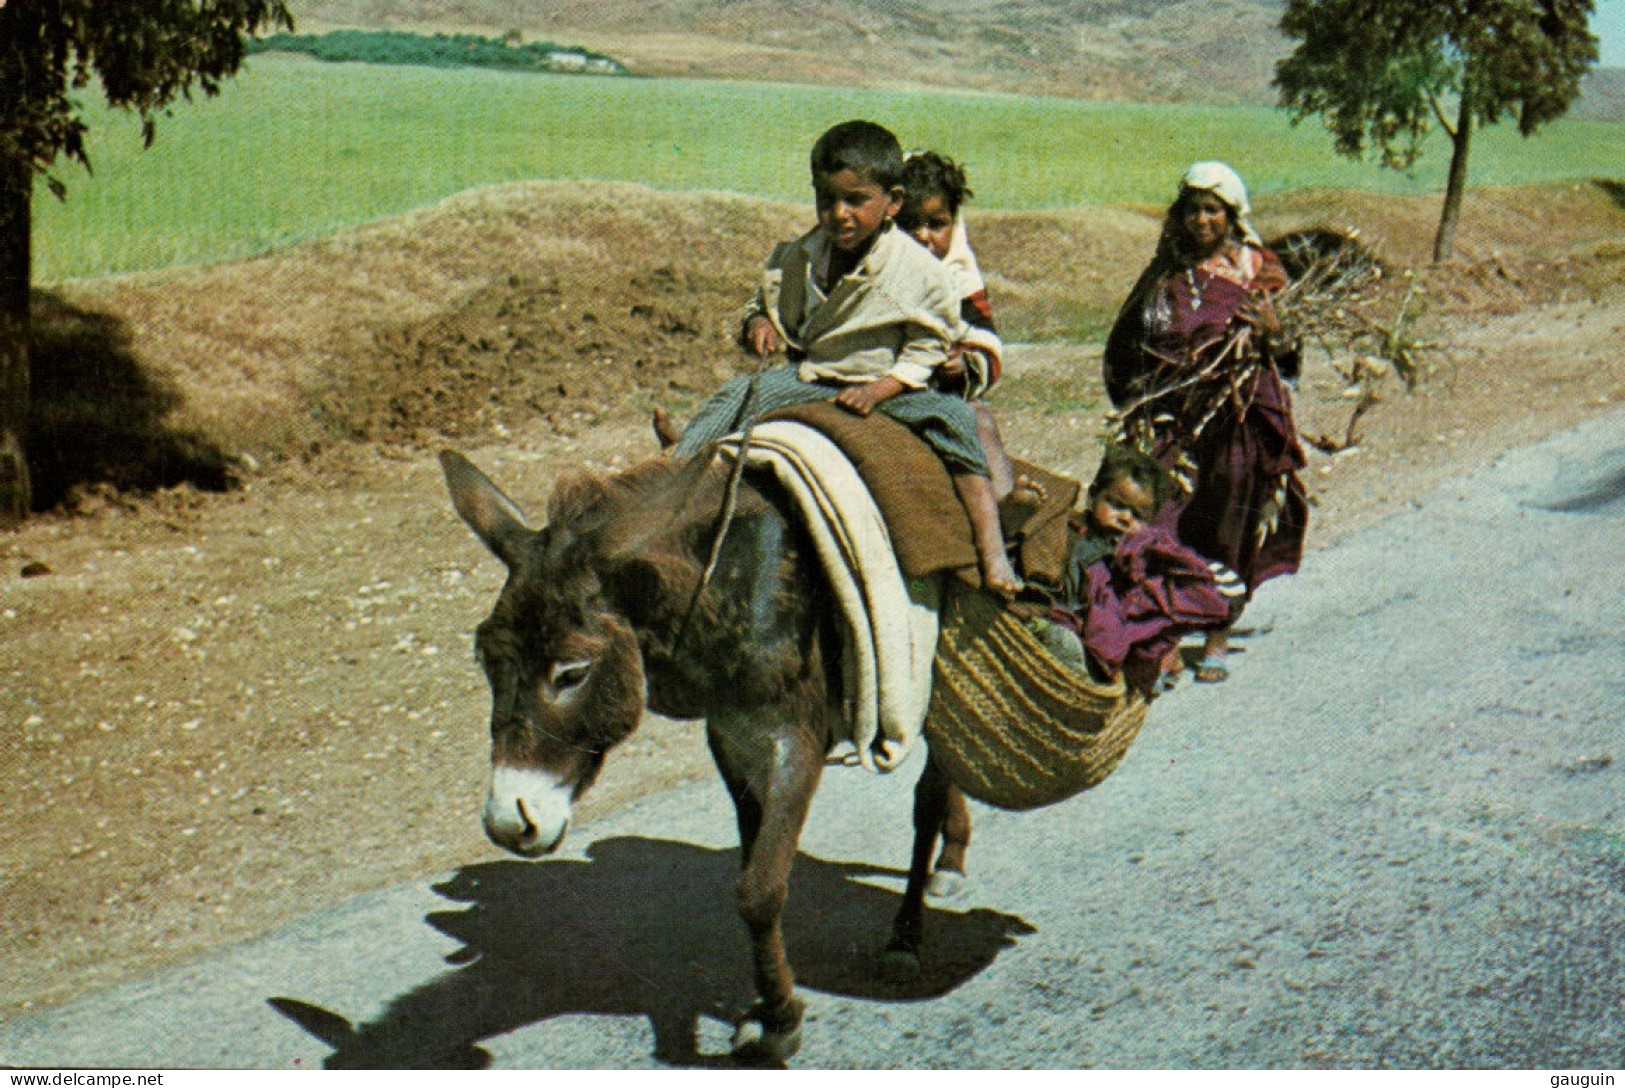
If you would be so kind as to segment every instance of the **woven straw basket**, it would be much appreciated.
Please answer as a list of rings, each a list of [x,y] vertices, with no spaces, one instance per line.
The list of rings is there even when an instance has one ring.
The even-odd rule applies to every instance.
[[[1023,810],[1054,804],[1099,783],[1117,766],[1140,731],[1147,713],[1147,701],[1121,681],[1104,686],[1054,660],[1021,621],[984,593],[950,577],[942,611],[942,627],[925,730],[932,757],[966,794],[1002,809]]]

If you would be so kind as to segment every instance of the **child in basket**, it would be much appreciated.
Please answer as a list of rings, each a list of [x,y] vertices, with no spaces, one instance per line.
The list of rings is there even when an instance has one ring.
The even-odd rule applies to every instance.
[[[960,298],[944,266],[892,225],[904,201],[902,151],[895,137],[881,125],[855,120],[831,128],[815,143],[810,161],[819,225],[796,241],[779,245],[769,258],[762,283],[744,315],[740,341],[759,358],[786,350],[788,364],[728,383],[702,407],[670,453],[688,458],[744,424],[749,391],[752,419],[795,404],[827,399],[862,417],[878,409],[912,429],[945,461],[972,525],[984,587],[1008,599],[1023,588],[1005,549],[988,459],[979,436],[975,412],[966,400],[931,388],[931,380],[958,339]]]
[[[1154,693],[1166,690],[1182,666],[1178,652],[1179,640],[1188,633],[1219,628],[1230,621],[1233,606],[1245,592],[1234,574],[1184,547],[1164,529],[1148,524],[1169,495],[1170,483],[1158,462],[1132,446],[1109,446],[1088,491],[1080,535],[1074,541],[1060,586],[1055,587],[1049,614],[1035,621],[1035,631],[1054,656],[1105,683],[1124,673],[1132,685]]]

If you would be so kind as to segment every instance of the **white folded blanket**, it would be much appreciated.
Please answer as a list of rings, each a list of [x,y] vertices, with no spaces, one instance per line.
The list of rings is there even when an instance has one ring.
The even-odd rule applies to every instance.
[[[835,444],[816,430],[799,423],[776,421],[757,425],[751,433],[748,464],[769,466],[801,507],[805,522],[842,611],[847,724],[854,742],[860,762],[871,771],[889,772],[903,763],[919,738],[930,701],[933,663],[937,644],[940,579],[906,581],[898,565],[886,525],[859,474]],[[721,443],[726,457],[737,457],[738,435]]]

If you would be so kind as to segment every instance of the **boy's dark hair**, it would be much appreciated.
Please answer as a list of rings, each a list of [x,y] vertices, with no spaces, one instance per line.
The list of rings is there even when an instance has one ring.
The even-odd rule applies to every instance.
[[[1127,478],[1145,490],[1153,501],[1153,510],[1160,509],[1170,496],[1171,483],[1166,472],[1158,462],[1136,446],[1129,444],[1113,444],[1106,447],[1102,460],[1089,489],[1089,496],[1093,498],[1106,490],[1119,480]]]
[[[853,120],[836,125],[821,135],[811,151],[810,164],[814,181],[849,169],[886,190],[901,184],[903,164],[901,146],[894,134],[882,126],[866,120]]]
[[[917,209],[924,200],[933,196],[941,196],[950,215],[956,215],[965,201],[975,195],[968,186],[963,168],[952,159],[932,151],[914,151],[905,156],[902,172],[902,183],[906,191],[906,206]]]

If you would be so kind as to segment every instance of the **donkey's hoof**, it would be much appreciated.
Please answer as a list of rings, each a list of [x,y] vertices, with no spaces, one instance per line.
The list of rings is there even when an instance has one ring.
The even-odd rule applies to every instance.
[[[785,1023],[769,1023],[760,1005],[756,1006],[737,1027],[732,1040],[732,1056],[739,1062],[754,1065],[784,1064],[799,1051],[802,1041],[802,1016],[805,1008],[800,1001],[795,1001],[790,1011],[794,1019]]]
[[[909,943],[894,939],[888,945],[882,955],[880,965],[881,978],[888,983],[897,985],[912,983],[921,976],[921,963],[917,947]]]
[[[957,898],[967,893],[970,887],[969,879],[964,873],[949,869],[937,869],[932,873],[927,886],[927,895],[933,899],[944,900]]]

